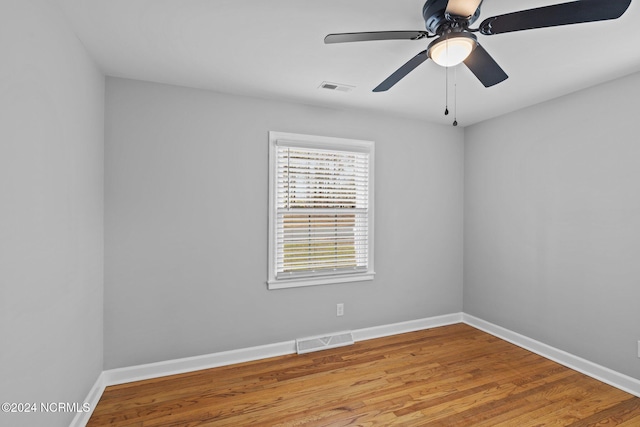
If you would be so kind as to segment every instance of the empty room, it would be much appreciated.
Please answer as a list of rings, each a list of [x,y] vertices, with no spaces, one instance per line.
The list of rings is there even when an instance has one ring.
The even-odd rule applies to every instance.
[[[0,0],[0,426],[487,426],[640,426],[640,140],[637,121],[640,110],[640,35],[635,30],[640,3],[630,0],[376,0],[372,1],[216,0]]]

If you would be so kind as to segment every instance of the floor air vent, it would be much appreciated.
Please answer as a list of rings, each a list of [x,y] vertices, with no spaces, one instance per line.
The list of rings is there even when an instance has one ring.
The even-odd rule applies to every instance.
[[[340,332],[326,335],[296,339],[296,345],[297,353],[301,354],[332,348],[350,345],[354,344],[353,336],[351,332]]]

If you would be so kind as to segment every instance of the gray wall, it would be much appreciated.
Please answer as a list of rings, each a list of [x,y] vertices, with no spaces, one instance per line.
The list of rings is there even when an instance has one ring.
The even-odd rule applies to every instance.
[[[104,80],[63,18],[48,0],[5,0],[0,3],[0,189],[0,366],[0,402],[83,402],[103,368],[103,176]],[[76,413],[40,414],[8,414],[0,412],[0,426],[68,426]]]
[[[324,332],[360,328],[457,312],[462,308],[462,272],[463,132],[459,129],[373,115],[218,94],[204,91],[122,79],[107,78],[105,164],[105,369],[114,368],[283,341]],[[268,134],[270,130],[372,140],[376,142],[375,197],[375,264],[377,275],[375,281],[270,291],[266,289],[267,259]],[[345,303],[345,317],[335,317],[337,302]]]
[[[464,311],[576,355],[640,379],[640,360],[637,356],[637,342],[640,338],[640,142],[638,136],[638,113],[640,109],[640,73],[548,102],[467,128],[465,135],[465,198]]]

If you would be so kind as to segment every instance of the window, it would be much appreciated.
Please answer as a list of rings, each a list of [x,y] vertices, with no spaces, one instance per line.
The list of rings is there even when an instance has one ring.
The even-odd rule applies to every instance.
[[[269,215],[269,269],[268,288],[273,289],[355,281],[372,280],[374,275],[373,264],[373,172],[374,144],[370,141],[365,141],[274,132],[270,132]]]

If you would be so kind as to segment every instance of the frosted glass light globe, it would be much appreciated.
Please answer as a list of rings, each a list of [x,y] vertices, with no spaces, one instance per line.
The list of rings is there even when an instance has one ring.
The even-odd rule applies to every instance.
[[[464,61],[474,49],[476,45],[476,41],[469,37],[462,36],[442,38],[429,48],[429,57],[440,66],[449,67],[457,65]]]

